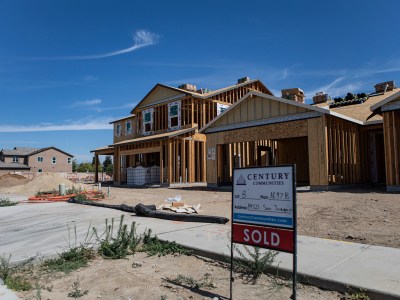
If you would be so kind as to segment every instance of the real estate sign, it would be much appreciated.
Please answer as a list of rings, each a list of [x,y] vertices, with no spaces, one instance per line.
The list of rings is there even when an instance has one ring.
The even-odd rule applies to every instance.
[[[233,242],[245,244],[293,253],[294,235],[294,208],[295,203],[294,178],[294,171],[292,165],[278,166],[235,169],[233,175],[232,214],[232,235]]]

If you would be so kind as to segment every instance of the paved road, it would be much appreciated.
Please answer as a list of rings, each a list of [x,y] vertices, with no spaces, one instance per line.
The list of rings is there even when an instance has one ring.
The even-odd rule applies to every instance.
[[[49,204],[28,204],[11,207],[0,208],[0,253],[12,254],[12,261],[20,261],[40,254],[46,256],[53,256],[66,247],[68,241],[74,242],[74,234],[68,235],[68,227],[72,229],[76,228],[78,243],[83,240],[90,226],[95,226],[100,232],[104,230],[105,218],[114,218],[119,219],[123,213],[126,217],[126,221],[137,221],[139,231],[143,231],[147,228],[151,228],[160,239],[174,241],[185,246],[196,249],[209,256],[229,255],[229,239],[230,225],[196,223],[188,223],[140,217],[114,210],[66,203],[51,203]],[[299,236],[298,241],[298,274],[306,277],[309,282],[329,288],[343,288],[349,285],[361,288],[368,291],[378,299],[400,299],[400,249],[398,249]],[[276,262],[282,270],[290,271],[292,267],[292,255],[281,252],[277,257]]]

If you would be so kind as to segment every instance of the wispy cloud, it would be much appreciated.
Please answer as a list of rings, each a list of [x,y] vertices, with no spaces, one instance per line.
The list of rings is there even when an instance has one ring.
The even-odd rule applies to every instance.
[[[79,101],[78,101],[70,105],[70,107],[88,107],[98,105],[102,103],[102,100],[100,99],[89,99],[91,100]]]
[[[159,39],[159,35],[150,32],[145,30],[137,30],[133,37],[134,42],[132,46],[124,49],[118,50],[100,54],[89,55],[73,56],[52,57],[40,58],[36,59],[53,60],[89,60],[106,58],[128,53],[135,51],[141,48],[153,45],[157,43]]]
[[[57,124],[47,123],[43,124],[23,125],[0,125],[0,132],[4,133],[7,132],[33,132],[56,131],[72,131],[95,130],[99,130],[112,129],[112,125],[108,123],[114,119],[112,118],[98,118],[96,119],[89,119],[74,121],[68,121],[63,124]]]
[[[328,94],[332,97],[340,96],[343,95],[348,92],[356,91],[363,87],[364,83],[359,81],[353,82],[344,83],[342,82],[348,78],[346,77],[339,77],[329,83],[319,87],[305,94],[307,98],[311,98],[318,92],[324,92]]]

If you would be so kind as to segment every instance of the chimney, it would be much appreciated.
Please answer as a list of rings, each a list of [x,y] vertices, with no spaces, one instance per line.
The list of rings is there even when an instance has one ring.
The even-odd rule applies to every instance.
[[[295,101],[300,103],[304,103],[304,100],[305,96],[303,90],[299,88],[292,88],[288,89],[284,89],[280,92],[282,93],[282,98]]]
[[[375,88],[375,92],[378,93],[385,93],[386,91],[390,91],[396,88],[395,81],[389,81],[385,82],[379,83],[374,86]]]
[[[178,87],[178,88],[193,92],[196,92],[197,88],[195,85],[189,84],[183,84],[179,86]]]
[[[212,91],[207,88],[201,88],[196,91],[196,92],[200,94],[205,94],[211,92],[209,91]]]
[[[323,92],[317,92],[315,96],[313,98],[313,102],[314,104],[326,102],[330,99],[328,95]]]
[[[250,81],[250,77],[244,77],[242,78],[241,78],[237,80],[237,84],[240,84]]]

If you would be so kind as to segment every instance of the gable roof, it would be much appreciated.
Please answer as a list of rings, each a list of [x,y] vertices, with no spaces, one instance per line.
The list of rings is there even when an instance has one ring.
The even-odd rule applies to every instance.
[[[390,93],[391,92],[386,92],[385,94],[391,93],[387,96],[387,97],[377,102],[373,105],[370,108],[371,111],[375,111],[376,109],[380,108],[385,105],[391,102],[393,102],[397,100],[400,100],[400,89],[395,89]]]
[[[35,148],[19,147],[14,147],[14,149],[2,149],[1,152],[6,156],[24,156],[29,155],[29,154],[38,150],[40,150],[39,148]]]
[[[35,151],[28,154],[27,156],[31,156],[48,150],[53,149],[66,155],[70,157],[74,157],[74,156],[70,154],[55,147],[51,146],[52,147],[49,147],[38,149]]]
[[[135,110],[136,109],[143,106],[146,102],[146,101],[156,90],[161,88],[162,89],[167,90],[166,93],[165,97],[160,99],[160,102],[168,101],[171,98],[182,96],[197,94],[199,93],[190,92],[186,90],[181,89],[157,83],[145,96],[131,111],[131,114],[133,114]]]
[[[158,89],[161,88],[167,89],[176,93],[172,93],[167,97],[163,98],[156,102],[153,102],[147,106],[153,105],[159,103],[170,101],[174,99],[183,97],[188,95],[203,99],[207,99],[217,95],[234,89],[240,87],[248,85],[255,82],[259,82],[272,96],[273,94],[259,79],[253,79],[255,80],[250,80],[242,83],[233,85],[209,92],[204,94],[193,91],[190,91],[170,86],[158,83],[154,86],[138,104],[132,109],[131,113],[132,115],[135,109],[141,107],[145,107],[146,100],[150,97],[151,94]]]
[[[323,108],[316,106],[305,104],[294,101],[276,97],[271,95],[265,94],[259,92],[251,91],[210,122],[198,131],[204,133],[227,130],[238,128],[256,126],[295,120],[311,118],[320,116],[323,114],[330,115],[355,123],[365,126],[364,122],[328,109]],[[257,119],[244,121],[237,123],[236,119],[234,124],[229,124],[223,125],[224,121],[219,121],[224,118],[227,119],[229,114],[232,114],[235,109],[254,96],[259,97],[262,99],[276,102],[282,105],[286,105],[287,107],[288,114],[270,114],[267,118],[261,111],[262,116]],[[289,109],[291,105],[294,109]],[[214,127],[220,129],[210,129]]]

